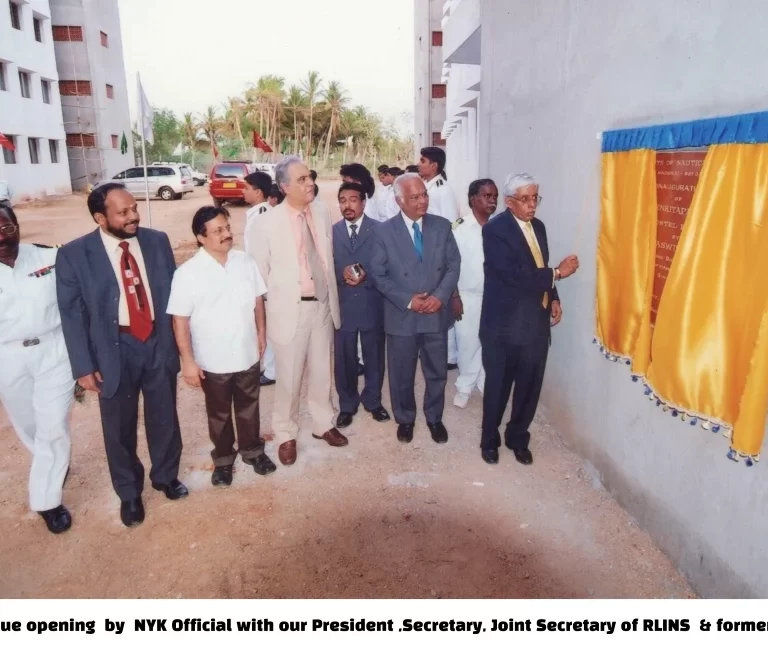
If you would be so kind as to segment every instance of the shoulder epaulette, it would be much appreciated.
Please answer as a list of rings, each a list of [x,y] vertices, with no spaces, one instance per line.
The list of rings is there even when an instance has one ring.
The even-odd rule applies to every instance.
[[[456,230],[464,221],[464,219],[460,217],[459,216],[452,224],[452,230]]]
[[[442,179],[441,179],[436,182],[436,186],[439,187],[443,186],[444,182]]]
[[[36,247],[46,249],[54,249],[63,247],[63,245],[52,245],[36,244],[32,244]]]
[[[264,206],[260,207],[260,208],[258,213],[261,214],[265,213],[267,210],[268,209]]]

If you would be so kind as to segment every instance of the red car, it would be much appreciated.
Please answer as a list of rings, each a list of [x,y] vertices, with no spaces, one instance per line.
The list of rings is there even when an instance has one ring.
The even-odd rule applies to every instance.
[[[245,186],[244,177],[252,172],[252,166],[249,162],[239,161],[227,161],[216,164],[210,172],[209,183],[209,191],[215,206],[219,207],[228,201],[243,201]]]

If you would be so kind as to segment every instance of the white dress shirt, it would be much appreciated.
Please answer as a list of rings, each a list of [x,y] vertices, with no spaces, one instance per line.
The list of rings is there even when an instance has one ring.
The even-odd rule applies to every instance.
[[[400,208],[397,203],[394,191],[394,185],[390,185],[385,187],[383,185],[379,190],[381,193],[378,206],[380,215],[383,220],[388,220],[396,216],[400,212]]]
[[[519,226],[527,242],[528,240],[527,223],[513,215],[514,220]],[[541,251],[541,247],[536,236],[535,229],[531,226],[532,237],[534,242],[543,258],[543,254]],[[556,276],[553,269],[552,288],[555,284],[555,280]]]
[[[120,265],[123,251],[119,246],[124,241],[129,243],[129,251],[135,259],[141,275],[142,283],[145,289],[153,322],[154,320],[154,308],[151,289],[141,248],[137,237],[122,240],[107,234],[100,228],[101,238],[114,271],[119,289],[119,326],[130,327],[130,318],[123,280],[123,276]]]
[[[0,343],[20,343],[26,340],[36,338],[60,329],[61,323],[57,302],[55,267],[58,248],[40,248],[30,244],[20,243],[18,255],[14,268],[0,263]]]
[[[244,247],[246,252],[250,254],[251,252],[251,235],[252,231],[255,226],[256,220],[259,216],[266,214],[272,207],[266,201],[253,206],[246,211],[246,222],[243,235],[244,237]]]
[[[356,232],[359,236],[362,223],[366,216],[365,212],[358,220],[354,223],[357,227]],[[352,238],[352,231],[351,226],[353,223],[350,221],[345,219],[345,221],[349,237]]]
[[[167,313],[171,315],[189,317],[194,357],[198,365],[205,371],[218,374],[236,373],[248,370],[259,361],[258,341],[255,316],[256,299],[267,292],[265,283],[254,260],[245,252],[230,250],[225,266],[221,264],[202,248],[193,257],[177,269],[173,279]]]
[[[413,224],[417,223],[421,232],[423,238],[423,219],[419,218],[418,220],[414,221],[407,216],[403,213],[400,214],[404,222],[412,240],[415,244],[415,233],[413,228]]]
[[[373,197],[366,197],[366,203],[364,211],[366,215],[372,219],[377,221],[382,222],[386,220],[380,213],[378,202],[378,193],[376,192]]]
[[[432,214],[441,216],[453,223],[458,217],[458,205],[453,192],[447,182],[441,175],[438,175],[426,183],[429,199],[429,205],[428,212]]]
[[[460,293],[469,292],[482,294],[484,287],[484,256],[482,236],[482,227],[472,212],[463,217],[460,223],[454,223],[453,232],[461,257],[461,267],[458,288]]]

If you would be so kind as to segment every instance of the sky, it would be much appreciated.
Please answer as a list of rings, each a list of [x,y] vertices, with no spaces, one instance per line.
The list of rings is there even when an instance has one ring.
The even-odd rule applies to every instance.
[[[140,73],[146,95],[153,106],[172,109],[179,118],[185,112],[201,113],[211,104],[223,112],[222,104],[228,97],[239,95],[262,75],[270,74],[285,77],[286,87],[305,79],[309,70],[317,70],[324,81],[338,80],[347,92],[351,107],[362,104],[386,121],[393,117],[403,133],[412,129],[413,97],[413,0],[179,0],[119,0],[124,55],[132,120],[136,119],[136,73]]]

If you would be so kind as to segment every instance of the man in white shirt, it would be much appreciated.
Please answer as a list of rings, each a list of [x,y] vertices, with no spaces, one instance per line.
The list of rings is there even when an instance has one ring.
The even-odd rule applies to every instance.
[[[261,476],[275,471],[276,466],[264,452],[264,442],[260,436],[259,390],[259,359],[266,346],[266,317],[263,297],[266,287],[255,261],[245,253],[232,249],[233,239],[227,209],[207,206],[199,209],[192,220],[192,229],[201,250],[178,269],[173,279],[167,313],[173,316],[173,327],[182,362],[183,379],[192,387],[202,387],[205,397],[209,434],[214,447],[211,454],[215,466],[211,479],[213,486],[229,486],[232,482],[232,468],[237,454]],[[235,427],[232,414],[233,406],[237,432],[237,451],[235,451]]]
[[[258,217],[264,215],[272,208],[269,202],[269,198],[272,188],[272,181],[270,176],[263,172],[255,172],[243,178],[246,185],[244,193],[244,200],[252,206],[246,213],[246,222],[244,232],[244,244],[245,252],[252,256],[255,245],[254,237],[256,233],[255,223]],[[275,385],[276,380],[276,373],[274,353],[269,342],[260,362],[261,370],[260,385],[265,386]]]
[[[496,211],[498,200],[498,189],[492,179],[479,179],[469,185],[468,198],[471,211],[469,215],[454,222],[453,231],[461,256],[461,271],[458,284],[458,295],[452,299],[452,307],[456,321],[455,328],[458,344],[458,363],[459,375],[455,383],[457,391],[452,404],[457,407],[466,408],[472,392],[476,387],[482,394],[486,377],[482,362],[482,351],[479,334],[484,285],[484,261],[482,229]]]
[[[33,456],[29,477],[29,506],[43,517],[49,530],[56,535],[71,527],[71,515],[62,502],[62,490],[70,459],[69,411],[73,400],[74,381],[62,332],[56,296],[55,268],[58,249],[21,243],[17,218],[10,207],[0,206],[0,399],[20,440]]]
[[[378,203],[378,210],[382,221],[388,220],[396,215],[400,212],[400,208],[396,200],[394,192],[394,182],[398,176],[405,174],[403,170],[397,167],[390,167],[380,174],[380,178],[382,178],[382,186],[377,193]]]

